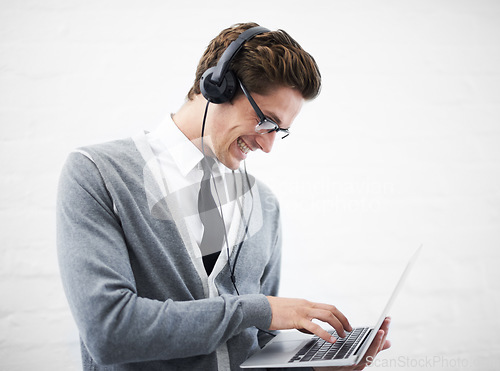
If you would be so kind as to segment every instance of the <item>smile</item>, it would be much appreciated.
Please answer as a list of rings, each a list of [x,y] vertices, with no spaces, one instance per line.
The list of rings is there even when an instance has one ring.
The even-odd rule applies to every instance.
[[[237,144],[240,149],[244,154],[249,154],[247,153],[251,150],[241,138],[238,138],[237,140]]]

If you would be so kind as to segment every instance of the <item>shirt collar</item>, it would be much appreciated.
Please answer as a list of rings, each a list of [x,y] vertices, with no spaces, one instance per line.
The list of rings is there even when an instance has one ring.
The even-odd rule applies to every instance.
[[[170,115],[166,118],[165,118],[155,130],[151,132],[153,139],[159,142],[164,151],[168,151],[183,176],[185,176],[195,168],[199,164],[203,157],[202,153],[185,135],[177,126]]]

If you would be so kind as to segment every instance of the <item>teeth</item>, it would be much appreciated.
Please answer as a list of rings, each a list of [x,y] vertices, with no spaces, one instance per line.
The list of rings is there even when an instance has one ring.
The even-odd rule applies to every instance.
[[[250,148],[240,139],[242,138],[238,138],[237,143],[239,147],[242,151],[243,153],[247,154],[250,150]]]

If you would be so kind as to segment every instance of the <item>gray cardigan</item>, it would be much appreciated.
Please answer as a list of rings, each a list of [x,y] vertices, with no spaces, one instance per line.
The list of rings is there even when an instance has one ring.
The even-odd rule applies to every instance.
[[[239,365],[258,348],[258,328],[267,329],[271,321],[271,309],[265,295],[277,295],[279,281],[281,239],[278,202],[268,188],[258,181],[253,188],[259,192],[261,204],[253,206],[262,210],[258,231],[245,240],[238,258],[235,271],[237,286],[241,295],[237,296],[231,282],[227,263],[214,280],[219,296],[208,298],[201,279],[187,250],[178,225],[172,218],[157,218],[148,206],[144,154],[131,138],[82,148],[84,153],[70,153],[61,173],[57,203],[57,244],[62,280],[71,310],[80,333],[83,364],[84,370],[192,370],[239,369]],[[217,348],[227,347],[228,359],[222,360]],[[175,212],[168,209],[173,205],[164,204],[165,213]],[[238,234],[242,238],[244,229],[242,224]],[[234,248],[230,258],[234,264],[235,254]]]

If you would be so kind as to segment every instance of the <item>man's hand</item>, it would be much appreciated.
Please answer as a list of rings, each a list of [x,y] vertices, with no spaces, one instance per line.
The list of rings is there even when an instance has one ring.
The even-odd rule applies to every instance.
[[[372,364],[377,354],[381,351],[389,348],[391,345],[390,341],[386,339],[388,333],[390,321],[388,316],[384,321],[382,325],[374,339],[372,343],[363,357],[362,361],[357,364],[352,366],[330,367],[315,367],[314,369],[317,371],[340,371],[363,370],[367,366]]]
[[[342,337],[346,336],[345,331],[353,331],[347,319],[335,306],[331,305],[310,302],[306,300],[275,297],[268,296],[267,298],[271,306],[272,314],[272,320],[270,330],[297,329],[306,332],[314,334],[328,342],[334,342],[337,340],[320,326],[311,320],[317,319],[331,325],[336,330],[338,335]]]

